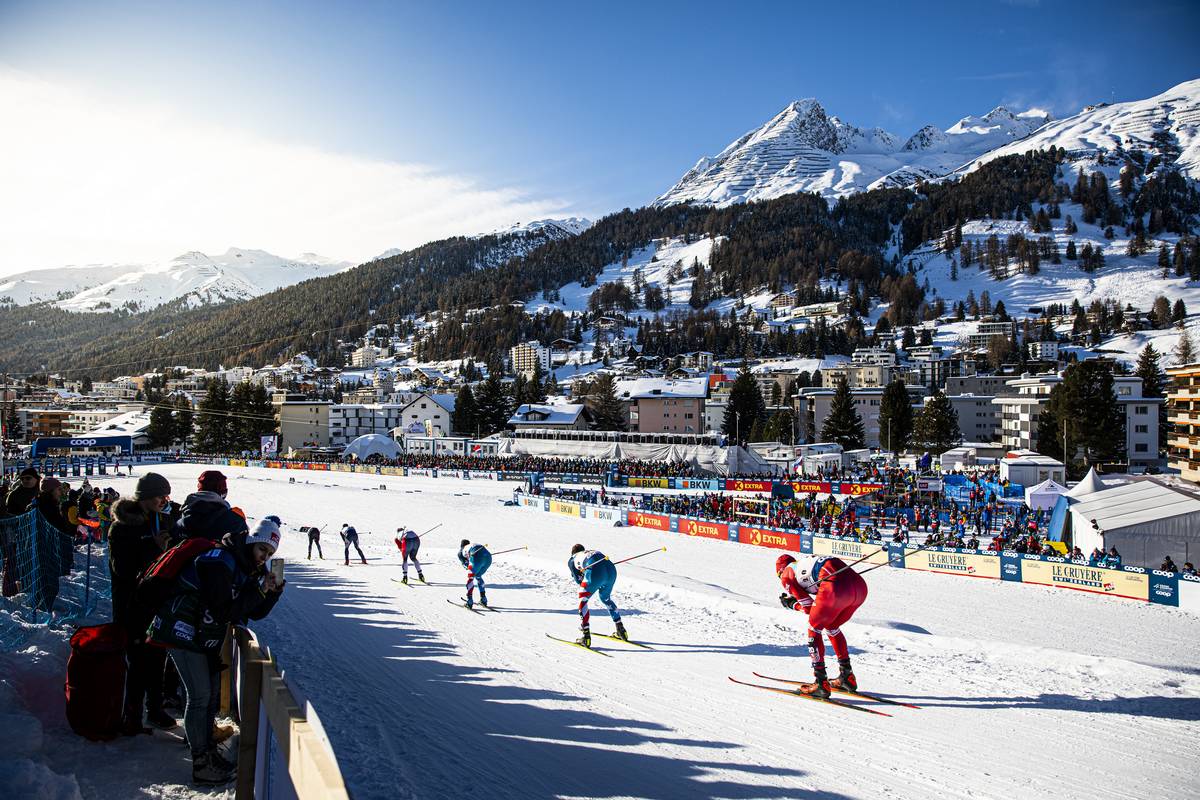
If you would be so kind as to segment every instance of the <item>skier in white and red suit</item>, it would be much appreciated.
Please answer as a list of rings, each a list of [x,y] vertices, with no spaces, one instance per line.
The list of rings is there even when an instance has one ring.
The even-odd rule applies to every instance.
[[[827,699],[835,688],[853,692],[859,688],[851,667],[847,642],[841,628],[865,601],[868,593],[865,580],[837,557],[804,555],[799,561],[786,553],[776,560],[776,571],[786,592],[780,595],[781,604],[786,608],[805,612],[809,618],[808,645],[814,672],[814,682],[801,685],[800,692]],[[824,660],[825,652],[823,635],[827,636],[838,660],[839,676],[832,681],[828,679]]]

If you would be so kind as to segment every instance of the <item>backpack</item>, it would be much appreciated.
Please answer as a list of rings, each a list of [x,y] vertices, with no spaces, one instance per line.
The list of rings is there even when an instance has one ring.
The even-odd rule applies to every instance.
[[[65,684],[66,716],[71,728],[78,734],[92,741],[107,741],[120,736],[126,668],[125,654],[127,638],[123,628],[113,623],[81,627],[70,638],[71,652],[68,660]]]
[[[168,601],[173,593],[177,578],[184,568],[204,553],[218,546],[218,542],[200,537],[187,539],[168,549],[143,571],[139,578],[135,593],[136,604],[152,614]]]

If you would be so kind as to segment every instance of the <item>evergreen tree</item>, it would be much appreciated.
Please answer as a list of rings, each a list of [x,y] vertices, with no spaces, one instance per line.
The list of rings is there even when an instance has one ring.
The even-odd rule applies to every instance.
[[[187,449],[194,433],[194,414],[191,403],[186,395],[181,394],[176,398],[175,411],[173,416],[174,428],[174,439]]]
[[[1175,324],[1182,326],[1186,320],[1187,312],[1184,301],[1180,298],[1175,301],[1172,308],[1171,317],[1171,321]]]
[[[758,385],[744,363],[733,383],[723,421],[722,430],[726,437],[737,440],[739,444],[743,441],[747,441],[756,424],[761,425],[766,419],[765,403]]]
[[[146,432],[149,444],[154,449],[166,449],[173,444],[175,437],[175,432],[172,414],[172,407],[169,401],[162,399],[152,407]]]
[[[795,428],[794,423],[794,416],[791,410],[784,408],[773,414],[764,426],[763,433],[764,440],[791,444],[794,443]]]
[[[829,413],[824,422],[821,432],[821,440],[825,442],[838,443],[845,450],[861,449],[865,443],[865,434],[862,419],[855,408],[850,388],[845,378],[839,378]]]
[[[228,383],[221,379],[213,379],[208,383],[206,396],[200,404],[195,439],[197,452],[214,454],[230,452],[230,396]]]
[[[1196,359],[1194,347],[1189,333],[1185,327],[1181,332],[1179,340],[1174,351],[1174,362],[1175,366],[1193,363]]]
[[[278,429],[274,414],[274,407],[266,390],[261,384],[246,384],[251,387],[247,396],[242,429],[247,451],[261,453],[262,437],[276,434]]]
[[[462,435],[474,437],[479,433],[478,429],[479,423],[478,411],[474,394],[469,383],[465,384],[456,396],[455,407],[452,418],[452,429]]]
[[[530,403],[545,403],[547,398],[544,386],[545,377],[539,363],[537,364],[532,377],[527,384],[525,394],[525,399],[521,402]]]
[[[1065,461],[1070,475],[1079,476],[1097,462],[1118,460],[1125,443],[1124,417],[1113,391],[1113,375],[1110,365],[1096,360],[1087,360],[1070,365],[1063,374],[1063,381],[1055,386],[1038,418],[1038,452]],[[1082,454],[1082,466],[1075,463],[1076,454]],[[1065,453],[1063,447],[1064,437],[1066,442]]]
[[[913,415],[911,403],[903,380],[898,378],[890,382],[885,389],[880,404],[879,425],[881,446],[888,448],[896,455],[906,449],[913,431]]]
[[[512,413],[511,399],[500,380],[497,372],[492,372],[486,380],[480,385],[476,400],[478,425],[483,435],[489,435],[505,428]]]
[[[956,445],[962,439],[956,412],[948,397],[939,389],[926,402],[914,421],[913,442],[917,448],[933,453],[943,453]]]
[[[229,399],[229,409],[230,415],[227,420],[229,427],[229,442],[228,449],[233,452],[240,453],[259,449],[257,441],[251,444],[252,432],[254,428],[254,422],[251,416],[251,384],[247,382],[241,382],[232,387]]]
[[[1164,396],[1165,382],[1165,376],[1160,367],[1160,356],[1151,343],[1147,343],[1139,355],[1134,375],[1142,379],[1142,386],[1143,396],[1151,398],[1160,398]],[[1161,451],[1162,435],[1166,429],[1167,421],[1167,404],[1158,404],[1159,418],[1159,440],[1156,444],[1156,451]]]
[[[615,382],[612,376],[604,373],[592,382],[588,396],[588,404],[592,411],[596,429],[604,431],[625,431],[627,426],[627,416],[624,405],[617,397]]]
[[[3,420],[3,439],[11,441],[20,441],[24,439],[24,431],[19,412],[15,402],[11,402],[5,405]]]

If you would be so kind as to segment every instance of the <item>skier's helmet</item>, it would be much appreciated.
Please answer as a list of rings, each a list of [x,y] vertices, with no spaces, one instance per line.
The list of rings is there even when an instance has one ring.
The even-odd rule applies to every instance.
[[[571,550],[571,556],[576,554],[584,551],[585,549],[584,545],[576,543]]]
[[[462,539],[460,543],[460,548],[465,547],[470,544],[470,543],[468,539]]]
[[[792,556],[788,554],[784,554],[779,556],[776,562],[776,571],[778,577],[790,564],[794,563],[796,559]]]

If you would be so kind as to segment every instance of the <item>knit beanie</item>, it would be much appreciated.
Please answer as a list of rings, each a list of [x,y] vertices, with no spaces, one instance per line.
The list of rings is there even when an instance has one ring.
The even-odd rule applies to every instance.
[[[160,474],[149,472],[139,478],[136,485],[134,499],[139,501],[157,497],[169,496],[171,492],[171,487],[167,479]]]
[[[221,472],[214,470],[206,470],[199,475],[198,480],[198,491],[211,491],[223,497],[227,495],[228,491],[226,477]]]
[[[256,544],[264,544],[268,545],[273,553],[277,550],[281,536],[279,526],[269,519],[263,519],[257,525],[252,532],[247,535],[246,542],[247,546],[252,546]]]

